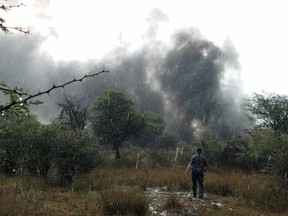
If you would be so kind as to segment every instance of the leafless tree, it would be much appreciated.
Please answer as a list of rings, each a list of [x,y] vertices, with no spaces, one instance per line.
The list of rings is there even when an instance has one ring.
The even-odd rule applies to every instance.
[[[67,119],[68,121],[69,126],[74,130],[80,129],[83,130],[85,126],[87,118],[86,113],[87,115],[87,108],[84,104],[85,99],[83,98],[74,97],[66,95],[63,102],[62,103],[58,103],[58,105],[61,109],[61,111],[59,117],[61,119]]]

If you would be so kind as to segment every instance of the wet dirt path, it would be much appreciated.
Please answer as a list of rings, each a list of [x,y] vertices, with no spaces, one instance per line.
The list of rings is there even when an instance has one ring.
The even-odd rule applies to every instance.
[[[199,215],[200,208],[211,208],[209,209],[218,208],[226,208],[233,211],[233,209],[223,204],[219,201],[219,197],[215,196],[211,196],[206,194],[204,195],[204,199],[192,199],[190,192],[170,192],[166,190],[168,189],[164,187],[162,188],[146,188],[146,195],[149,200],[149,215],[172,216],[188,216]],[[167,200],[171,199],[171,197],[175,197],[180,206],[175,208],[171,208],[167,207]]]

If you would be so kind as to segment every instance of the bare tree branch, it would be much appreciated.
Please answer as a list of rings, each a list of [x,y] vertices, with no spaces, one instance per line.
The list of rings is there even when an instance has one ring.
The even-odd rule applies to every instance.
[[[3,5],[5,4],[0,5],[0,9],[1,9],[7,12],[9,10],[13,8],[23,6],[27,6],[22,3],[21,4],[11,5]]]
[[[8,34],[14,34],[10,31],[13,30],[15,30],[22,33],[29,35],[31,35],[30,32],[29,28],[28,30],[23,29],[25,28],[19,27],[12,27],[4,26],[3,23],[0,23],[0,27],[2,30],[3,31]]]
[[[10,103],[7,104],[3,106],[0,106],[0,112],[2,112],[10,109],[13,107],[19,107],[24,109],[28,109],[23,106],[23,105],[27,105],[38,104],[43,103],[39,101],[30,101],[33,99],[40,96],[45,94],[49,94],[52,91],[59,88],[63,88],[68,85],[75,82],[81,82],[85,79],[90,77],[94,77],[99,75],[103,73],[108,73],[109,71],[104,70],[99,72],[87,75],[85,75],[82,77],[78,79],[74,78],[74,79],[60,85],[55,85],[55,84],[50,88],[44,91],[41,91],[36,94],[30,94],[23,92],[23,90],[19,88],[11,89],[6,85],[1,84],[0,89],[1,92],[5,94],[9,94],[10,96]],[[15,95],[16,96],[18,97],[16,99]],[[24,97],[26,98],[21,98]]]
[[[5,25],[4,22],[5,24],[5,18],[4,20],[1,16],[0,19],[0,28],[3,32],[12,34],[11,30],[15,30],[19,32],[23,32],[22,33],[30,35],[30,33],[29,29],[27,30],[23,29],[25,28],[19,27],[10,27]],[[4,10],[6,12],[11,9],[14,8],[18,7],[18,8],[22,6],[27,6],[22,3],[21,4],[11,5],[3,5],[5,4],[0,5],[0,9]]]

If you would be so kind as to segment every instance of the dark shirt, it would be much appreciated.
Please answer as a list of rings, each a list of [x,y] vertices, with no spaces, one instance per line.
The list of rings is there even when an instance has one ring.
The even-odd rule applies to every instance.
[[[193,156],[192,156],[191,160],[192,170],[196,170],[201,171],[203,172],[207,167],[208,164],[207,161],[206,157],[203,155],[198,153]]]

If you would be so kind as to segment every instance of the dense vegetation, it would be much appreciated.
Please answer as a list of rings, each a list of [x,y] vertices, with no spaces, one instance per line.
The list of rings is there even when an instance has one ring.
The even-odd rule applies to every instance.
[[[196,147],[201,145],[211,165],[236,167],[246,171],[255,171],[280,176],[285,182],[287,175],[288,166],[287,145],[288,135],[286,129],[287,125],[288,101],[286,97],[273,94],[254,95],[254,97],[246,102],[245,107],[253,127],[247,128],[245,136],[236,135],[225,142],[210,132],[205,134],[204,138],[197,142],[187,143],[181,141],[179,137],[165,129],[165,121],[156,113],[140,111],[134,104],[133,99],[121,92],[107,89],[90,107],[85,106],[82,99],[67,96],[59,106],[62,110],[59,117],[49,125],[42,125],[35,116],[24,113],[18,113],[6,111],[1,117],[0,127],[1,131],[0,138],[0,144],[1,172],[10,175],[14,172],[22,172],[37,176],[46,178],[50,175],[57,174],[60,184],[71,183],[74,174],[91,171],[96,167],[115,163],[129,165],[124,163],[129,159],[124,155],[120,161],[120,148],[123,147],[123,155],[127,148],[137,149],[134,153],[146,152],[151,159],[149,165],[160,166],[169,166],[174,153],[168,153],[175,151],[176,148],[180,148],[186,157],[179,159],[186,163]],[[112,159],[108,162],[106,152],[115,153],[116,162]]]
[[[286,131],[287,108],[288,101],[286,97],[273,94],[254,95],[245,105],[253,127],[246,129],[246,136],[234,136],[225,142],[210,132],[206,132],[202,139],[193,143],[185,143],[177,135],[170,132],[165,128],[165,122],[158,114],[142,112],[134,104],[132,98],[120,92],[106,89],[91,107],[85,106],[82,99],[68,96],[58,105],[62,110],[59,117],[49,125],[44,125],[39,122],[36,117],[23,112],[7,111],[1,115],[0,128],[0,151],[2,182],[3,187],[0,192],[2,201],[7,206],[1,211],[6,212],[12,211],[15,199],[14,195],[20,193],[16,201],[27,211],[27,215],[40,211],[37,206],[45,205],[49,202],[56,202],[55,194],[51,190],[60,186],[78,193],[82,193],[87,190],[101,191],[100,199],[86,195],[80,198],[75,195],[57,189],[57,196],[65,197],[74,202],[84,199],[86,214],[91,214],[96,208],[104,214],[113,215],[120,211],[124,214],[139,215],[145,215],[147,211],[147,201],[142,192],[147,187],[165,186],[172,191],[190,191],[190,178],[183,178],[184,168],[197,147],[202,146],[206,155],[209,159],[211,169],[207,174],[206,188],[208,193],[224,196],[238,197],[251,203],[246,208],[259,207],[274,212],[287,212],[287,198],[288,143],[288,135]],[[136,191],[114,191],[115,185],[137,186]],[[176,197],[172,197],[167,201],[170,206],[181,206]],[[110,199],[117,199],[119,203],[115,206]],[[203,215],[210,215],[203,209]],[[110,188],[112,192],[103,192]],[[27,181],[35,182],[32,186]],[[127,213],[127,209],[135,211]],[[50,192],[44,196],[44,191]],[[43,203],[44,198],[49,200]],[[120,160],[120,147],[122,156]],[[12,187],[9,182],[14,182]]]

